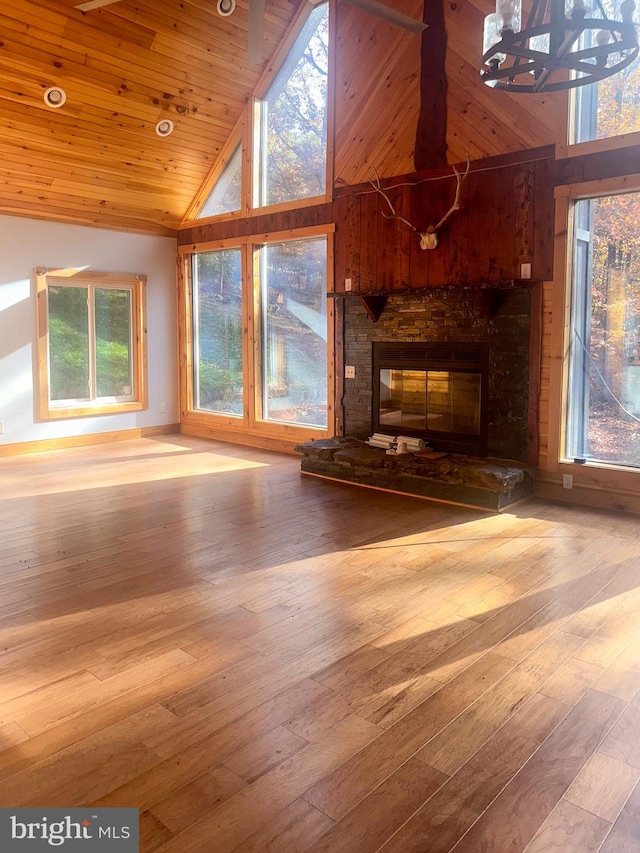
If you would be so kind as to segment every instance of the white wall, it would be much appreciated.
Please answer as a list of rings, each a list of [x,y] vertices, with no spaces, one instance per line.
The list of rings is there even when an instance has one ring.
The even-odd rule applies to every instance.
[[[131,234],[79,226],[0,216],[0,421],[4,422],[4,432],[0,437],[0,445],[119,430],[179,423],[177,367],[177,330],[175,289],[176,241],[171,238]],[[147,278],[147,305],[149,388],[149,408],[145,411],[48,422],[37,422],[37,354],[36,350],[35,267],[71,268],[86,265],[97,271],[146,274]],[[164,402],[167,408],[166,414],[160,411]]]

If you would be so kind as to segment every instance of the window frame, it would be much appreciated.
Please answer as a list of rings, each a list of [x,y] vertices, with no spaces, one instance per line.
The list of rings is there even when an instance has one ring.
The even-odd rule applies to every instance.
[[[333,63],[332,36],[334,25],[332,13],[333,4],[326,0],[307,0],[283,43],[275,61],[271,63],[270,72],[262,78],[252,97],[250,106],[251,148],[251,171],[249,183],[249,206],[256,215],[281,211],[330,201],[332,197],[331,190],[333,183],[333,149],[329,141],[333,139],[333,84],[335,76]],[[328,48],[326,121],[327,133],[325,153],[325,191],[314,196],[263,205],[259,203],[262,172],[266,158],[262,147],[263,131],[263,103],[306,23],[314,10],[321,5],[327,5],[329,42]]]
[[[335,50],[333,35],[336,31],[336,13],[334,0],[306,0],[297,11],[286,35],[258,82],[236,125],[222,149],[214,166],[207,176],[179,227],[180,230],[211,223],[240,218],[252,218],[282,211],[307,207],[330,202],[333,196],[334,168],[335,102]],[[258,166],[259,110],[257,106],[264,98],[314,8],[327,3],[329,35],[326,119],[327,130],[326,147],[325,192],[311,197],[263,206],[254,206],[254,188]],[[238,144],[242,144],[242,210],[198,219],[198,215]]]
[[[213,222],[220,222],[250,217],[249,200],[247,185],[248,164],[250,155],[246,116],[244,112],[241,118],[221,150],[220,154],[213,168],[207,176],[186,213],[180,228],[191,227],[196,223],[201,226]],[[230,162],[239,145],[241,149],[241,207],[237,210],[205,217],[199,217],[199,212],[205,205],[211,193]]]
[[[37,347],[38,367],[38,412],[41,420],[56,420],[118,414],[148,409],[148,380],[146,312],[146,287],[147,279],[144,275],[37,268],[35,272],[36,280]],[[112,402],[105,402],[107,398],[94,398],[95,402],[82,400],[76,405],[59,405],[50,400],[50,373],[49,366],[50,352],[48,298],[48,288],[54,284],[60,287],[75,285],[91,289],[127,289],[131,291],[131,343],[133,390],[131,400],[116,400]],[[95,340],[91,357],[95,359]],[[72,278],[74,285],[69,284]]]
[[[558,320],[552,324],[550,347],[551,361],[549,411],[548,456],[547,471],[572,475],[583,481],[587,478],[588,488],[598,489],[605,488],[619,490],[627,488],[637,490],[640,473],[638,468],[589,459],[578,463],[566,456],[567,437],[570,347],[571,326],[573,257],[572,244],[574,207],[576,201],[640,191],[640,172],[618,177],[557,186],[555,190],[556,206],[553,296],[551,307],[552,316]]]
[[[576,118],[576,98],[591,86],[568,89],[564,94],[566,100],[564,112],[566,119],[563,136],[556,144],[556,156],[557,160],[603,152],[607,152],[630,147],[640,145],[640,130],[606,137],[578,142],[572,141]],[[637,72],[640,73],[640,59],[637,59],[638,65]],[[563,96],[560,92],[557,96]]]
[[[179,247],[179,310],[181,366],[180,375],[181,416],[183,425],[216,430],[216,434],[229,438],[240,436],[279,440],[292,443],[327,437],[334,433],[335,361],[334,345],[335,329],[334,299],[327,296],[327,427],[317,427],[279,422],[262,418],[262,399],[263,393],[260,377],[262,354],[262,337],[260,303],[261,291],[258,255],[263,245],[320,237],[326,238],[327,256],[327,294],[332,293],[334,288],[333,274],[334,260],[333,236],[336,226],[329,224],[195,244]],[[244,403],[242,416],[211,412],[195,408],[194,296],[192,271],[194,255],[203,252],[235,248],[241,249]]]
[[[226,427],[240,424],[245,425],[248,419],[247,396],[247,374],[248,354],[247,349],[248,337],[247,333],[249,320],[247,311],[245,274],[246,266],[246,246],[243,241],[231,240],[223,240],[200,246],[197,251],[188,251],[181,260],[184,267],[184,277],[186,286],[184,295],[187,301],[185,319],[187,330],[186,338],[189,343],[187,362],[188,366],[186,407],[190,412],[214,418]],[[236,249],[240,251],[241,273],[242,361],[243,389],[243,415],[236,415],[204,409],[196,406],[196,382],[197,370],[195,362],[195,352],[197,337],[196,323],[198,316],[195,297],[195,284],[193,272],[195,255],[203,253]]]

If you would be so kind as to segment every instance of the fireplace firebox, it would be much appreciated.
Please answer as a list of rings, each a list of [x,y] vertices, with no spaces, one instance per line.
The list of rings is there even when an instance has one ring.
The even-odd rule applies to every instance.
[[[489,361],[489,344],[483,343],[373,342],[373,431],[394,435],[402,434],[421,437],[437,450],[483,456],[487,454],[488,417],[487,412]]]

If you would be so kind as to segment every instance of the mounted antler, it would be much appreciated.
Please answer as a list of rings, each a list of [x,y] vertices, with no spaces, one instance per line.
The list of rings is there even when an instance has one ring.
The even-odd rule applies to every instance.
[[[436,225],[428,226],[425,231],[421,231],[408,220],[397,213],[388,195],[381,188],[378,173],[374,169],[376,176],[376,182],[369,181],[373,188],[382,195],[387,202],[392,214],[382,212],[382,216],[388,219],[397,219],[403,222],[419,235],[421,249],[434,249],[438,244],[438,232],[452,214],[454,212],[460,209],[460,198],[461,188],[470,171],[470,161],[468,157],[465,172],[460,172],[453,166],[453,170],[457,182],[454,202],[449,210]]]

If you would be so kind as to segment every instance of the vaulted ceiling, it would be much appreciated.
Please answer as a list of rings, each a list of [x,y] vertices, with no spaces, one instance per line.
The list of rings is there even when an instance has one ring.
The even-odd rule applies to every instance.
[[[0,212],[155,233],[174,233],[210,170],[297,9],[300,0],[267,0],[262,65],[247,61],[248,0],[238,0],[237,12],[225,19],[215,13],[215,0],[126,0],[85,13],[73,8],[77,0],[8,0],[0,5]],[[357,183],[371,176],[374,166],[384,177],[413,171],[413,152],[420,101],[421,39],[361,10],[339,2],[336,44],[336,108],[335,183]],[[458,0],[445,3],[447,35],[448,116],[447,137],[449,162],[480,158],[554,142],[562,123],[564,102],[536,97],[518,100],[483,87],[477,72],[482,18],[492,0]],[[46,88],[59,85],[68,93],[65,106],[52,111],[42,100]],[[386,0],[392,6],[416,18],[422,18],[422,0]],[[172,118],[176,130],[165,139],[156,136],[155,125],[161,118]]]

